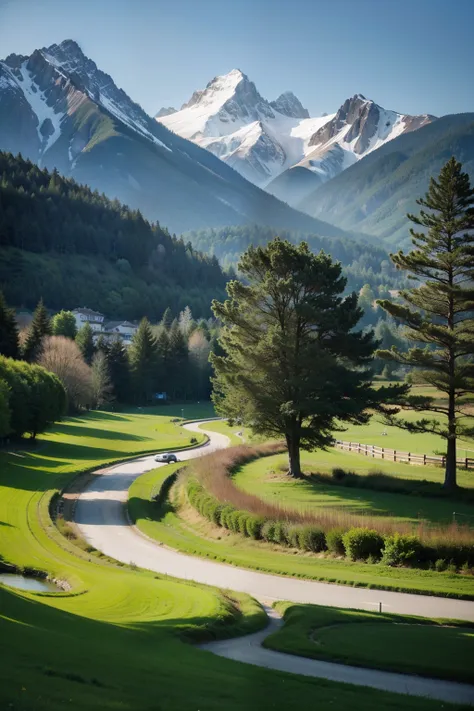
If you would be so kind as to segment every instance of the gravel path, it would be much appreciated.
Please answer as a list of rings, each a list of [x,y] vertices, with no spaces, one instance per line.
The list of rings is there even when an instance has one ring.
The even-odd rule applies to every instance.
[[[277,600],[350,608],[375,610],[382,602],[383,610],[388,612],[474,621],[474,603],[436,597],[363,589],[261,573],[183,554],[160,545],[143,536],[127,521],[125,505],[130,485],[141,474],[159,466],[152,456],[146,456],[105,469],[87,485],[76,504],[74,518],[84,538],[96,548],[112,558],[160,573],[197,582],[248,593],[264,604]],[[220,655],[254,664],[297,673],[410,694],[430,696],[459,703],[474,703],[474,687],[460,684],[358,668],[301,658],[264,649],[260,645],[262,639],[273,631],[271,627],[263,632],[243,638],[213,643],[202,647]],[[204,455],[228,445],[228,438],[224,435],[199,428],[200,423],[185,425],[191,431],[205,431],[211,440],[206,446],[177,454],[183,460]],[[279,624],[274,617],[272,624]]]

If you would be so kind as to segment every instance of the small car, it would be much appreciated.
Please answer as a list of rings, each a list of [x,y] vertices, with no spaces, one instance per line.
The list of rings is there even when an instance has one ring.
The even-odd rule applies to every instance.
[[[179,461],[175,454],[171,453],[158,453],[160,454],[156,454],[154,458],[156,462],[165,463],[175,463]]]

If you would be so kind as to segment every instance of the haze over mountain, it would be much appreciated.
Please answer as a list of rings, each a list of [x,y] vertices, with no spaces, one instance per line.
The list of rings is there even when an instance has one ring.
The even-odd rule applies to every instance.
[[[345,101],[336,113],[312,118],[295,95],[287,90],[274,101],[268,101],[261,96],[253,82],[238,68],[225,75],[219,76],[210,81],[204,90],[196,91],[180,110],[161,109],[155,118],[174,132],[209,150],[233,167],[249,180],[291,204],[298,202],[315,187],[338,174],[361,158],[401,134],[412,131],[434,120],[431,115],[411,116],[386,110],[359,94]]]
[[[209,152],[171,132],[148,115],[84,54],[76,42],[67,40],[33,52],[30,56],[12,54],[0,63],[0,149],[22,154],[38,164],[58,171],[141,210],[150,219],[157,219],[174,231],[219,225],[257,223],[292,229],[305,229],[329,236],[341,234],[340,230],[297,212],[254,186]],[[279,97],[282,108],[288,99]]]

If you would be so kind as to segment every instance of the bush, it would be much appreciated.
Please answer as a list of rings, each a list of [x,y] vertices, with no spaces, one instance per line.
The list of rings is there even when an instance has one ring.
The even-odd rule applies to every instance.
[[[252,515],[247,512],[240,512],[238,517],[237,520],[237,526],[238,532],[242,535],[247,536],[247,521],[250,515],[251,516]]]
[[[264,517],[255,516],[249,515],[246,522],[246,528],[247,536],[255,540],[260,540],[262,537],[262,530],[266,521]]]
[[[320,529],[310,526],[306,526],[300,530],[299,541],[300,547],[304,550],[315,552],[320,552],[326,549],[326,542],[324,532]]]
[[[274,542],[275,521],[269,520],[263,525],[261,534],[263,539],[268,542]]]
[[[413,535],[404,535],[397,533],[393,535],[389,535],[385,537],[385,544],[382,553],[382,563],[390,566],[411,565],[419,563],[422,557],[422,547],[417,537]]]
[[[225,507],[217,502],[216,503],[216,504],[211,512],[211,517],[212,523],[213,523],[218,526],[221,525],[221,515],[224,508]]]
[[[289,543],[288,530],[286,524],[280,521],[275,521],[274,531],[273,535],[274,535],[273,541],[278,544],[283,545]]]
[[[197,438],[195,437],[191,437],[190,442],[190,444],[195,445],[193,444],[197,444]]]
[[[293,526],[288,529],[286,533],[286,538],[290,546],[297,548],[302,548],[301,541],[301,535],[302,531],[301,527]]]
[[[242,513],[240,510],[235,510],[234,508],[234,510],[228,517],[228,524],[229,530],[230,530],[235,533],[239,533],[239,519]]]
[[[230,516],[234,513],[235,509],[230,505],[225,505],[222,509],[220,515],[220,525],[226,529],[230,530]]]
[[[325,535],[327,549],[332,553],[336,555],[345,555],[345,549],[343,539],[344,534],[345,530],[341,528],[330,529]]]
[[[382,536],[377,531],[366,528],[352,528],[343,535],[343,542],[346,555],[352,560],[365,560],[370,556],[379,559],[384,543]]]
[[[435,570],[439,572],[445,571],[447,567],[447,563],[445,559],[439,559],[435,561]]]
[[[336,481],[340,481],[344,479],[346,474],[345,470],[339,467],[336,467],[332,469],[332,478]]]

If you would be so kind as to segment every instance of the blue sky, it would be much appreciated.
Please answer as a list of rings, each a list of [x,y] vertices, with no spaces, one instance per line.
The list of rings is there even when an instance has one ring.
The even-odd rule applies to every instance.
[[[270,100],[290,88],[314,116],[333,111],[348,97],[360,92],[387,108],[407,113],[431,113],[437,115],[474,110],[472,34],[474,23],[474,0],[0,0],[0,53],[3,58],[11,52],[29,54],[34,49],[70,37],[137,102],[153,115],[161,106],[179,106],[213,77],[239,67],[252,79],[263,96]]]

